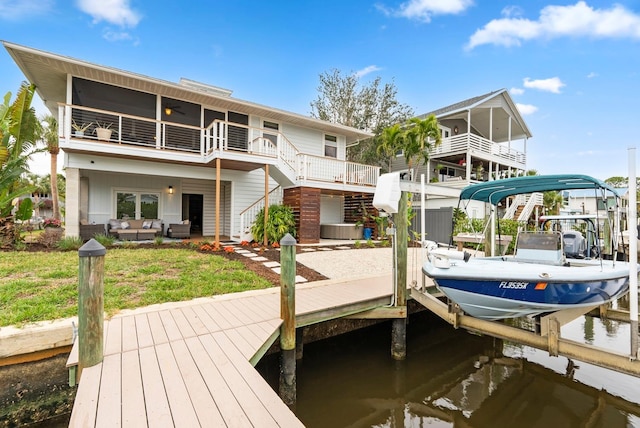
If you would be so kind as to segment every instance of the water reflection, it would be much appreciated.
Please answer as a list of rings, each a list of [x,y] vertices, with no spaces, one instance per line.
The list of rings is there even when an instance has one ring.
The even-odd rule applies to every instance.
[[[400,363],[394,362],[389,355],[390,328],[387,324],[352,334],[305,346],[304,358],[298,367],[298,401],[295,412],[307,427],[441,427],[564,426],[621,427],[640,426],[640,406],[635,403],[640,386],[638,379],[560,357],[554,358],[534,349],[508,344],[486,337],[475,336],[461,330],[454,330],[435,317],[420,315],[418,319],[412,319],[408,331],[408,359]],[[574,328],[585,338],[596,342],[607,326],[583,317]],[[261,363],[260,369],[272,384],[277,384],[277,358],[268,363]]]

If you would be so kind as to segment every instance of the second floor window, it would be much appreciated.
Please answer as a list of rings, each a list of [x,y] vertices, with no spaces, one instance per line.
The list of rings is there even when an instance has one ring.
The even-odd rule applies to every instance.
[[[269,139],[273,144],[275,146],[277,145],[277,141],[278,137],[277,134],[279,130],[279,124],[274,122],[264,121],[263,124],[263,137]],[[269,132],[269,131],[273,131],[274,132]]]
[[[324,154],[326,157],[330,157],[337,158],[337,137],[335,136],[325,134],[324,149]]]

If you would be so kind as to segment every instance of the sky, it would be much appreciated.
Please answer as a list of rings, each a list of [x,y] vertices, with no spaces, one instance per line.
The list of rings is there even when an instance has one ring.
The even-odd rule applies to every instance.
[[[542,174],[579,173],[601,178],[628,175],[629,155],[640,139],[636,126],[640,120],[638,105],[640,98],[640,4],[637,0],[607,1],[529,0],[518,5],[502,0],[410,0],[234,1],[200,0],[179,1],[147,0],[0,0],[0,39],[54,53],[174,82],[183,77],[232,90],[234,97],[310,116],[312,102],[318,97],[319,75],[337,68],[344,74],[356,73],[365,85],[378,78],[397,87],[397,99],[419,115],[494,90],[508,88],[533,136],[526,142],[527,168]],[[25,77],[4,49],[0,49],[0,94],[15,93]],[[49,170],[48,156],[41,156],[31,165],[37,173],[46,174]],[[33,104],[39,114],[48,113],[38,99]]]

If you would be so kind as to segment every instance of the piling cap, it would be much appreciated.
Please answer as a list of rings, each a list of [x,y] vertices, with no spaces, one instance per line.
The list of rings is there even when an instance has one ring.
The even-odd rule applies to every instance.
[[[106,248],[94,239],[92,238],[79,249],[78,253],[80,257],[89,257],[102,256],[106,254]]]
[[[296,241],[291,234],[287,233],[280,241],[280,246],[294,246],[296,245]]]

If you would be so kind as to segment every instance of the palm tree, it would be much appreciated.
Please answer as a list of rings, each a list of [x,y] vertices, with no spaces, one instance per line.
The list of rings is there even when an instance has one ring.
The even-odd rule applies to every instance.
[[[23,82],[13,103],[10,103],[11,93],[6,94],[0,107],[0,247],[13,247],[20,239],[20,231],[14,227],[14,218],[12,212],[19,197],[31,193],[32,187],[20,180],[22,174],[28,171],[28,161],[31,155],[36,152],[35,143],[39,134],[39,124],[34,110],[31,106],[31,101],[36,87]],[[30,204],[21,204],[21,208],[16,211],[16,219],[26,220],[31,217],[31,208]]]
[[[402,145],[406,161],[409,169],[416,169],[422,164],[427,164],[429,160],[429,152],[433,146],[437,146],[441,144],[441,135],[436,116],[432,114],[424,119],[416,118],[410,119],[407,123],[409,128],[406,130]],[[414,170],[413,177],[415,181],[416,175]]]
[[[59,144],[58,127],[57,120],[51,115],[45,115],[42,120],[42,133],[41,137],[46,146],[46,150],[50,153],[51,157],[50,174],[50,184],[53,214],[52,215],[54,219],[60,219],[59,198],[57,188],[57,157],[60,151]]]
[[[378,145],[376,149],[377,154],[382,158],[385,159],[388,165],[388,171],[390,171],[392,166],[392,160],[398,151],[402,150],[402,148],[404,133],[399,124],[394,125],[384,129],[378,141]]]
[[[560,207],[562,206],[564,200],[561,193],[556,191],[548,191],[543,193],[543,206],[548,214],[555,215],[559,214]]]
[[[38,175],[33,173],[27,173],[25,181],[32,189],[31,193],[34,198],[34,213],[36,217],[40,217],[41,196],[49,192],[49,186],[47,182],[47,178]]]

